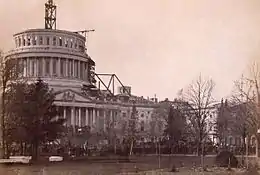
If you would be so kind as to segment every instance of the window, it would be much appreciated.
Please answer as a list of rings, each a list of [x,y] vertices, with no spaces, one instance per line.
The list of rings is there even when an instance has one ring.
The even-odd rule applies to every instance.
[[[141,121],[141,131],[144,131],[144,121]]]
[[[80,51],[84,52],[84,45],[81,41],[79,44],[79,47]]]
[[[33,45],[36,45],[37,37],[38,36],[33,36],[32,39]]]
[[[15,38],[15,44],[17,48],[18,46],[18,38]]]
[[[39,45],[42,45],[43,43],[43,37],[41,35],[39,38]]]
[[[48,37],[46,37],[46,44],[49,45],[50,43],[50,38]]]
[[[29,35],[27,38],[27,45],[30,46],[31,42],[31,37]]]
[[[53,37],[53,45],[56,46],[56,37]]]
[[[43,61],[42,58],[39,58],[38,61],[38,76],[42,76],[43,75],[42,70]]]
[[[59,41],[59,46],[62,46],[62,38],[60,36]]]
[[[22,46],[21,45],[21,38],[19,36],[18,41],[18,47]]]
[[[78,45],[77,46],[77,41],[75,41],[75,49],[77,49]]]
[[[66,39],[65,42],[65,47],[68,47],[68,39]]]
[[[55,58],[53,58],[52,63],[53,68],[53,72],[52,72],[55,77],[57,74],[57,59]]]
[[[144,116],[143,112],[141,115],[142,119]]]
[[[126,113],[122,113],[122,116],[125,117],[126,117]]]
[[[27,45],[26,44],[26,40],[27,39],[23,38],[23,46]]]
[[[47,59],[45,59],[45,75],[47,75],[47,77],[50,73],[50,61],[47,57]]]

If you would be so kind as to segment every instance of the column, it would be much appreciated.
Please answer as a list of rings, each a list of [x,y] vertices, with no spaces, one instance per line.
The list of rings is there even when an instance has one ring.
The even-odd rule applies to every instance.
[[[77,71],[78,73],[78,79],[80,79],[80,72],[81,74],[80,70],[81,72],[80,67],[80,61],[78,61],[78,67],[77,65],[78,69]]]
[[[45,77],[46,76],[45,73],[46,72],[45,67],[46,67],[45,64],[45,57],[43,57],[42,60],[42,65],[43,63],[42,68],[42,76]]]
[[[92,118],[93,118],[92,124],[95,125],[96,121],[96,110],[97,109],[93,108],[93,114]]]
[[[75,126],[75,114],[74,116],[75,107],[71,107],[71,124],[74,128]]]
[[[68,59],[65,59],[65,77],[68,77],[69,73],[68,75]]]
[[[72,61],[72,78],[76,77],[75,76],[75,71],[74,66],[75,68],[74,63],[74,58]]]
[[[85,121],[86,123],[85,124],[86,126],[89,125],[88,116],[89,118],[88,113],[88,108],[86,106],[85,111],[85,116],[86,120]]]
[[[50,59],[50,77],[54,76],[53,75],[53,58],[52,57],[48,58]]]
[[[26,77],[27,75],[28,66],[27,63],[27,58],[21,60],[23,60],[23,76]]]
[[[99,129],[100,129],[100,125],[99,127],[100,124],[100,120],[99,122],[100,118],[100,111],[99,110],[101,109],[96,109],[96,125],[98,128]]]
[[[110,122],[113,121],[113,110],[110,110]]]
[[[40,36],[36,35],[37,36],[36,41],[36,45],[40,45],[40,37],[43,37],[39,35]]]
[[[66,119],[66,107],[64,105],[63,110],[63,118]]]
[[[62,58],[58,58],[57,71],[57,76],[60,77],[61,77],[60,71],[61,59]]]
[[[32,76],[33,78],[34,74],[34,59],[32,56],[29,61],[30,63],[30,76]]]
[[[30,74],[30,66],[29,57],[27,57],[26,60],[26,64],[27,68],[25,69],[27,69],[26,73],[26,77],[28,77]]]
[[[78,112],[79,116],[78,118],[79,126],[80,128],[81,126],[81,107],[79,107],[79,114]]]
[[[103,123],[104,131],[106,131],[106,123],[107,125],[106,121],[107,123],[106,118],[106,113],[107,111],[103,109]]]

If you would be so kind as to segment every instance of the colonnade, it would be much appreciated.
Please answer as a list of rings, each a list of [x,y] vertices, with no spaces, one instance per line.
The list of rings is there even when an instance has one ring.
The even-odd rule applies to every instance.
[[[60,106],[63,110],[63,118],[66,119],[66,125],[69,126],[76,126],[80,127],[89,126],[93,129],[102,130],[106,130],[109,121],[110,124],[113,123],[116,125],[116,121],[118,114],[119,113],[115,110],[110,110],[95,108],[80,107],[76,107]]]
[[[20,63],[23,67],[23,69],[22,73],[24,77],[52,77],[69,78],[73,79],[74,78],[87,81],[88,79],[88,71],[89,73],[88,63],[86,62],[74,59],[61,58],[55,57],[27,57],[25,58],[21,58]]]

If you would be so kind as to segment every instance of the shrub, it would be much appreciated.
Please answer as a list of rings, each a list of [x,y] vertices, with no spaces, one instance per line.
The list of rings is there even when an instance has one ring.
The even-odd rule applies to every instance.
[[[219,153],[216,158],[215,162],[217,166],[222,167],[229,167],[229,163],[230,163],[230,167],[236,167],[238,166],[238,162],[237,158],[233,155],[234,154],[228,151],[223,151]]]

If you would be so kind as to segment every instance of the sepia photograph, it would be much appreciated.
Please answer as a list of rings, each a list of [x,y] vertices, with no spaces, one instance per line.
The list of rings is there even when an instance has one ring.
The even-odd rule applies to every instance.
[[[260,17],[260,0],[0,0],[0,175],[220,175],[260,175]]]

